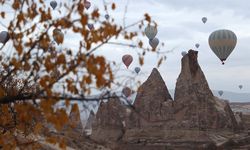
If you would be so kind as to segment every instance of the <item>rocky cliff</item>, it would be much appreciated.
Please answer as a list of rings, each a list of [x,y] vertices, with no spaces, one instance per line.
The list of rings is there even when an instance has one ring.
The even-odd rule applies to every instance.
[[[126,106],[122,104],[118,97],[116,98],[109,99],[108,102],[101,102],[100,106],[98,110],[94,122],[93,120],[91,138],[99,142],[104,143],[108,143],[112,141],[116,141],[122,138],[123,135],[125,131],[126,121],[125,123],[126,115]]]
[[[187,55],[182,58],[181,72],[177,80],[174,99],[175,119],[179,122],[178,126],[185,128],[213,129],[225,128],[236,129],[237,127],[237,123],[228,102],[219,99],[213,95],[206,80],[205,76],[200,67],[197,60],[198,55],[197,51],[190,50]]]
[[[172,148],[183,146],[185,148],[189,147],[190,149],[199,148],[210,149],[215,147],[228,140],[227,136],[232,136],[234,131],[239,128],[234,115],[227,101],[219,99],[213,95],[206,80],[205,76],[200,67],[197,60],[198,52],[190,49],[189,52],[182,59],[181,68],[181,72],[177,80],[174,98],[174,101],[170,95],[166,85],[157,69],[154,69],[146,81],[139,87],[134,104],[129,108],[125,108],[118,99],[111,99],[106,103],[102,103],[98,111],[96,119],[93,128],[93,139],[98,139],[98,141],[105,141],[118,143],[128,145],[127,149],[139,148],[139,147],[143,149],[150,145],[154,147],[160,146],[164,149],[166,145],[171,145]],[[226,131],[227,135],[224,135],[224,132],[217,132],[219,131]],[[143,146],[138,146],[142,144]]]
[[[153,69],[152,73],[150,75],[146,81],[139,87],[137,94],[136,99],[133,105],[133,110],[128,120],[128,128],[135,128],[156,127],[163,126],[165,122],[169,121],[169,120],[173,119],[173,101],[165,84],[165,83],[157,69]]]

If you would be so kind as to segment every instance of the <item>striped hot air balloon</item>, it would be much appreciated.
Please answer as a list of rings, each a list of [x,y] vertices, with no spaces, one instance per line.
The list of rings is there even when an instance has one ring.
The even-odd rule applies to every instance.
[[[220,29],[222,30],[217,30],[211,33],[208,40],[209,44],[210,47],[215,54],[222,62],[223,65],[224,63],[224,62],[232,52],[233,51],[235,47],[237,42],[237,38],[234,32],[231,31],[226,29]]]
[[[149,40],[155,39],[153,38],[157,35],[157,31],[158,32],[156,27],[151,25],[148,25],[145,29],[145,31],[144,31]]]
[[[150,40],[149,41],[150,46],[154,49],[158,46],[159,43],[159,39],[157,38],[152,38],[154,39]]]

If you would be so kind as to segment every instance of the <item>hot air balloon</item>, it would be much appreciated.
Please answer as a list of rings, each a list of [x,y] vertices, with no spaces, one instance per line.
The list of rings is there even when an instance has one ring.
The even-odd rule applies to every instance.
[[[89,29],[90,30],[94,29],[94,25],[92,24],[87,24],[87,25]]]
[[[203,16],[202,21],[204,24],[207,22],[207,18],[205,17],[204,18]]]
[[[158,38],[152,38],[154,39],[150,40],[149,41],[150,46],[154,49],[158,46],[159,42]]]
[[[122,59],[123,63],[126,65],[127,69],[132,62],[133,60],[133,57],[131,55],[127,54],[123,56]]]
[[[53,32],[53,38],[57,44],[59,44],[63,43],[64,37],[64,35],[60,29],[54,29]]]
[[[222,96],[224,92],[221,90],[217,92],[219,93],[218,94],[221,96]]]
[[[57,6],[57,2],[54,0],[50,2],[50,5],[54,10]]]
[[[144,31],[149,40],[155,39],[153,38],[156,36],[157,32],[157,28],[154,26],[148,25],[145,29],[145,31]]]
[[[105,16],[106,21],[107,20],[109,19],[109,15],[107,13]]]
[[[182,53],[182,56],[184,56],[188,53],[186,51],[182,51],[181,55]]]
[[[243,85],[239,85],[239,88],[242,89],[243,87]]]
[[[123,87],[122,93],[127,97],[129,97],[131,94],[131,89],[127,87],[125,87],[124,89]]]
[[[134,71],[138,74],[140,71],[141,70],[140,67],[135,67]]]
[[[10,37],[8,32],[6,31],[2,31],[0,34],[0,43],[3,43],[4,44],[8,41]]]
[[[211,33],[208,40],[209,44],[210,47],[215,54],[222,62],[223,65],[224,63],[224,62],[232,52],[233,51],[235,47],[237,42],[237,38],[234,32],[224,29],[220,29],[222,30],[217,30]]]
[[[88,9],[90,8],[91,4],[89,1],[85,0],[84,5],[85,8]]]
[[[199,48],[200,44],[196,43],[195,46],[197,48]]]

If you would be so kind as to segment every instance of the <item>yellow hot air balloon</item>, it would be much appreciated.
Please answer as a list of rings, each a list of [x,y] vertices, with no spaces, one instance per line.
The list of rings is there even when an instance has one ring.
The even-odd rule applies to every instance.
[[[235,47],[237,42],[237,38],[234,32],[231,31],[226,29],[220,29],[222,30],[217,30],[211,33],[208,40],[209,44],[210,47],[215,54],[222,62],[223,65],[224,63],[224,62],[232,52],[233,51]]]

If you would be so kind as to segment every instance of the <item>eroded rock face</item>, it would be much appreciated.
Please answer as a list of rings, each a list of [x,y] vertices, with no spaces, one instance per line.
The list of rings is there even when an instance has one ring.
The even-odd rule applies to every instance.
[[[173,117],[173,107],[172,105],[173,101],[165,84],[165,83],[157,69],[154,68],[152,72],[146,81],[139,87],[134,105],[134,109],[131,114],[129,120],[131,121],[128,123],[129,128],[141,128],[149,126],[161,126],[167,121],[172,119]]]
[[[214,134],[222,129],[230,132],[238,127],[235,117],[227,101],[218,98],[214,96],[199,65],[197,60],[198,52],[191,49],[182,59],[181,72],[177,80],[174,99],[172,99],[164,82],[159,72],[154,68],[149,77],[141,86],[138,90],[136,98],[132,108],[130,109],[121,107],[119,100],[115,101],[113,100],[102,104],[98,111],[95,126],[92,130],[95,130],[95,138],[103,139],[107,139],[131,146],[138,146],[145,145],[145,150],[150,145],[154,147],[161,146],[171,145],[179,147],[184,144],[185,150],[187,145],[194,147],[190,149],[197,149],[207,144],[211,144],[221,143],[221,139],[215,139],[215,137],[223,137],[224,142],[229,139],[224,137],[224,133],[218,133],[218,136]],[[214,137],[210,135],[215,135]]]
[[[120,98],[113,98],[109,100],[107,101],[109,102],[101,102],[100,106],[96,115],[96,117],[92,125],[92,133],[90,137],[95,140],[101,142],[109,142],[116,141],[120,139],[124,133],[125,124],[126,112],[126,106],[122,105],[119,99]]]
[[[84,129],[85,135],[88,135],[86,136],[91,135],[92,131],[92,125],[95,118],[95,114],[94,114],[93,110],[91,110],[87,121],[86,125]]]
[[[221,128],[237,128],[237,124],[235,118],[231,109],[228,103],[217,98],[213,96],[212,91],[211,91],[204,75],[198,63],[197,58],[198,52],[193,50],[189,50],[188,54],[182,58],[182,65],[181,72],[177,80],[174,100],[175,117],[177,121],[179,126],[183,128],[216,129]]]

